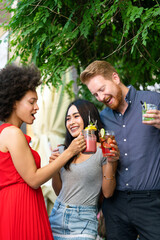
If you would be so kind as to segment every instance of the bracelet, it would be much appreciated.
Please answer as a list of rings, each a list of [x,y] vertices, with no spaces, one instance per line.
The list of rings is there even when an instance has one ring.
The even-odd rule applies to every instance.
[[[106,177],[104,174],[104,178],[107,180],[114,180],[115,176],[114,174],[112,177]]]

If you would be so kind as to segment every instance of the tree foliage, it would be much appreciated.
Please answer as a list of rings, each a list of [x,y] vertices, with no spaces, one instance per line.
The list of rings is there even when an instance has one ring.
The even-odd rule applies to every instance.
[[[6,27],[10,32],[11,36],[10,41],[10,48],[14,47],[15,51],[11,62],[20,56],[22,62],[25,63],[29,61],[34,62],[41,70],[44,77],[44,84],[50,83],[57,88],[61,83],[61,76],[69,66],[75,66],[79,74],[81,70],[94,60],[106,60],[113,64],[119,73],[124,83],[134,85],[137,89],[142,85],[144,89],[149,85],[153,85],[156,82],[160,83],[160,57],[159,53],[160,37],[160,3],[156,0],[73,0],[20,0],[16,9],[12,9],[12,5],[13,1],[8,1],[5,7],[6,11],[15,12],[10,22]],[[79,94],[80,95],[91,100],[91,96],[85,87],[80,82],[78,78]]]

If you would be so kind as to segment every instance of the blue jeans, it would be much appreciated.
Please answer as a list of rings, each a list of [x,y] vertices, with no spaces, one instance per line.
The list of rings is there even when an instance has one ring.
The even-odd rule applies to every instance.
[[[71,239],[78,240],[87,240],[96,239],[97,233],[98,224],[97,217],[97,208],[94,206],[88,206],[66,205],[56,200],[50,216],[49,218],[52,230],[53,235],[55,240]]]

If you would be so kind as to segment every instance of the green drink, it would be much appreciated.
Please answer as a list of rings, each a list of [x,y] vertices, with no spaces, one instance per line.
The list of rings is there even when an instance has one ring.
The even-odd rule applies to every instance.
[[[146,104],[146,102],[144,102],[143,106],[142,104],[142,121],[150,121],[155,119],[151,117],[144,117],[143,115],[148,113],[146,112],[149,110],[156,110],[157,108],[158,107],[154,104]]]

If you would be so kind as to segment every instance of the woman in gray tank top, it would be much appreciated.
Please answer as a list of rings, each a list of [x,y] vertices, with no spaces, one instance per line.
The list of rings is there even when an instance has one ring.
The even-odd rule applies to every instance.
[[[107,158],[103,157],[102,151],[100,147],[98,132],[95,132],[97,139],[97,151],[93,154],[89,154],[81,153],[71,158],[67,163],[52,179],[52,185],[57,197],[49,219],[53,234],[55,240],[68,240],[72,239],[77,240],[87,240],[96,239],[98,223],[97,218],[97,204],[102,188],[102,191],[105,197],[109,197],[113,194],[116,184],[115,173],[116,175],[117,161],[119,158],[119,150],[115,141],[114,144],[115,152],[113,150],[114,156]],[[96,123],[97,129],[101,129],[102,127],[98,111],[94,104],[88,101],[79,99],[71,103],[68,107],[65,118],[66,133],[64,150],[68,147],[74,138],[81,134],[82,130],[89,125],[89,115],[92,122]],[[58,157],[60,153],[59,153],[56,148],[49,160],[52,161]]]

